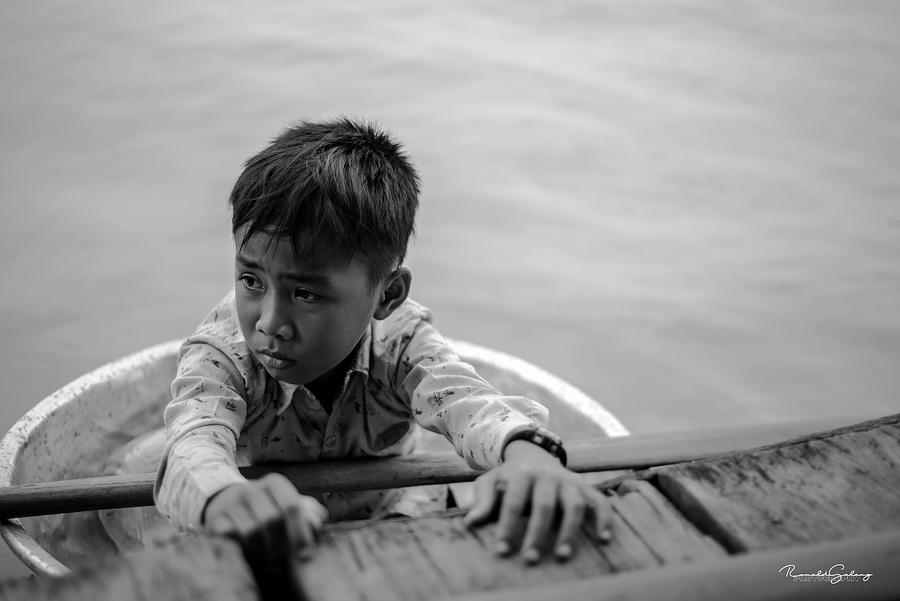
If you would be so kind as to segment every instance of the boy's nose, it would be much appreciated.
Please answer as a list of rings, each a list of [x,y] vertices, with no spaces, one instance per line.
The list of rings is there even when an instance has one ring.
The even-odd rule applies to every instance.
[[[257,330],[261,333],[269,337],[290,340],[294,334],[293,327],[289,318],[289,314],[274,295],[268,295],[269,298],[263,301],[259,318],[257,322]]]

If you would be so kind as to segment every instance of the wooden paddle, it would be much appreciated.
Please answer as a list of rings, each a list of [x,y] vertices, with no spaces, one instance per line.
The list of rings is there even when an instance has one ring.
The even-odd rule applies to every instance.
[[[581,473],[639,469],[705,458],[718,454],[749,449],[856,422],[858,418],[831,418],[701,431],[634,435],[625,437],[578,440],[567,443],[570,470]],[[481,473],[468,467],[462,459],[450,452],[387,458],[351,459],[300,463],[269,464],[240,468],[245,477],[255,478],[271,472],[284,473],[303,493],[380,489],[410,486],[471,481]],[[154,473],[134,475],[104,476],[62,481],[16,485],[0,488],[0,515],[1,519],[72,512],[153,505]]]

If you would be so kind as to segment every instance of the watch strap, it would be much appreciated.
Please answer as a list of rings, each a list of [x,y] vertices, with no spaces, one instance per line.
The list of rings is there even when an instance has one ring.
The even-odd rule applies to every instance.
[[[567,455],[562,440],[558,436],[546,429],[540,428],[538,429],[522,430],[511,435],[507,441],[507,445],[515,440],[525,440],[539,446],[559,460],[563,466],[567,466]]]

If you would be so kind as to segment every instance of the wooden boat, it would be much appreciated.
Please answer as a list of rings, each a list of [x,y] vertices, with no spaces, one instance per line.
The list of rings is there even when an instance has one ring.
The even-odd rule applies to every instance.
[[[417,519],[333,524],[328,528],[316,554],[309,562],[294,561],[291,586],[295,597],[317,601],[421,599],[455,599],[463,601],[509,601],[647,599],[735,600],[842,599],[900,599],[900,426],[899,414],[753,449],[655,468],[614,478],[601,487],[611,503],[613,540],[602,545],[584,536],[577,542],[581,552],[568,562],[546,561],[536,570],[519,561],[497,559],[492,552],[492,526],[475,531],[464,528],[459,512]]]
[[[25,415],[0,442],[0,486],[74,479],[96,475],[111,449],[145,432],[161,426],[162,410],[169,398],[169,386],[175,372],[176,353],[181,342],[176,340],[149,348],[102,367],[78,379],[45,399]],[[615,437],[628,434],[620,422],[598,403],[565,381],[519,358],[467,342],[454,340],[452,344],[463,359],[474,365],[481,374],[505,393],[526,395],[547,405],[551,412],[551,427],[568,437]],[[108,545],[96,530],[100,524],[89,514],[63,515],[56,514],[0,521],[0,533],[17,556],[38,575],[62,575],[68,573],[67,563],[78,563],[79,556],[92,554]],[[435,436],[431,441],[433,450],[450,449],[445,441]]]
[[[517,558],[498,558],[492,553],[493,524],[472,531],[463,526],[459,509],[420,518],[333,523],[326,526],[312,560],[286,558],[282,571],[272,572],[270,564],[257,562],[230,539],[194,534],[179,536],[139,553],[127,553],[98,569],[60,579],[38,580],[0,588],[0,597],[14,601],[110,599],[114,600],[212,598],[222,601],[284,599],[312,601],[541,601],[548,599],[595,601],[629,599],[771,601],[838,599],[894,600],[900,592],[900,501],[900,414],[751,449],[619,475],[602,474],[601,488],[611,504],[613,539],[604,545],[581,534],[575,557],[564,564],[549,559],[531,568]],[[400,458],[369,464],[376,471],[391,472]],[[616,449],[608,439],[578,452]]]
[[[0,597],[24,601],[57,598],[61,592],[73,599],[212,598],[234,600],[262,598],[294,598],[314,601],[452,599],[467,601],[506,601],[634,599],[895,599],[900,597],[900,420],[900,414],[834,429],[840,419],[685,434],[626,436],[621,424],[597,405],[563,382],[518,360],[463,343],[456,343],[460,353],[505,390],[531,395],[552,407],[556,429],[575,433],[569,452],[572,470],[590,473],[611,504],[613,540],[605,545],[581,535],[576,556],[565,564],[546,559],[538,568],[526,567],[521,560],[496,558],[491,551],[493,524],[475,531],[464,528],[459,509],[423,518],[327,524],[313,560],[292,562],[280,581],[265,575],[227,539],[195,535],[180,537],[137,554],[124,554],[102,569],[84,572],[56,581],[38,580],[0,591]],[[0,445],[7,467],[0,484],[62,480],[90,475],[105,444],[124,441],[159,423],[158,413],[165,401],[177,343],[168,343],[110,365],[71,384],[36,407]],[[472,470],[434,453],[423,463],[397,458],[366,464],[292,464],[284,472],[302,471],[295,481],[320,486],[407,484],[468,479]],[[45,575],[67,572],[57,556],[65,552],[92,553],[94,541],[82,531],[76,541],[59,540],[60,515],[3,521],[4,537],[32,568]],[[13,487],[63,493],[83,482]],[[13,506],[8,490],[0,495],[0,506]],[[52,511],[38,506],[34,515]],[[640,471],[607,471],[627,467]]]

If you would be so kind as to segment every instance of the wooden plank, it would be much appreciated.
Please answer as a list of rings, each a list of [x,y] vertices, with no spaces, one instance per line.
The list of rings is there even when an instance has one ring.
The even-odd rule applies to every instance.
[[[412,601],[446,595],[451,591],[432,564],[427,552],[422,550],[420,540],[407,527],[407,520],[397,519],[375,522],[347,522],[330,525],[320,538],[317,551],[311,559],[297,563],[294,568],[295,580],[299,598],[315,601],[330,599],[345,601],[356,599],[377,599],[379,591],[390,591],[391,597],[397,601]]]
[[[70,601],[173,601],[184,599],[218,601],[241,601],[261,598],[253,576],[237,544],[225,538],[185,535],[147,550],[110,559],[92,569],[59,578],[36,578],[0,585],[0,598],[9,601],[55,601],[59,599]]]
[[[842,541],[790,547],[773,551],[755,552],[685,564],[667,565],[659,568],[535,586],[510,588],[451,597],[453,601],[642,601],[648,599],[659,601],[682,601],[688,599],[696,601],[843,601],[847,599],[858,601],[887,601],[896,599],[900,590],[900,571],[896,568],[900,553],[900,532],[896,530]],[[824,573],[833,575],[811,580],[795,579],[789,576],[786,566],[794,566],[793,575]],[[864,576],[851,577],[851,573],[870,576],[864,580]],[[449,597],[439,601],[452,601]]]
[[[701,560],[726,554],[725,550],[711,538],[703,534],[682,516],[648,481],[633,480],[621,484],[617,493],[622,496],[627,495],[627,503],[621,502],[616,505],[616,510],[640,537],[662,564],[680,563]]]
[[[752,452],[731,454],[713,459],[661,468],[652,472],[662,490],[693,521],[733,552],[783,547],[795,544],[833,540],[900,527],[900,414],[850,427],[763,448]]]
[[[608,439],[577,440],[567,444],[570,470],[583,473],[612,470],[637,469],[700,458],[730,450],[751,448],[834,425],[835,420],[815,420],[706,431],[640,435]],[[302,492],[364,490],[471,481],[481,473],[470,468],[455,454],[436,453],[400,457],[373,459],[350,459],[304,463],[271,464],[240,468],[247,477],[255,478],[271,472],[284,473]],[[108,476],[44,483],[32,483],[0,488],[0,518],[7,518],[152,505],[155,473],[120,476]]]
[[[490,524],[475,530],[466,529],[462,521],[463,512],[456,510],[427,518],[335,523],[327,526],[316,554],[308,561],[296,563],[294,570],[299,596],[313,601],[392,600],[428,599],[515,586],[536,585],[659,566],[664,562],[673,563],[719,557],[725,553],[722,548],[708,540],[684,519],[658,491],[645,482],[639,482],[621,494],[611,493],[613,540],[605,545],[595,544],[582,532],[576,543],[577,553],[568,562],[557,562],[549,556],[549,549],[545,549],[545,559],[537,566],[527,566],[520,557],[500,558],[492,552],[497,525]],[[657,549],[655,541],[665,531],[666,545]],[[520,523],[519,536],[524,532],[524,518]]]
[[[538,568],[528,568],[520,557],[500,558],[495,555],[494,549],[496,529],[493,525],[469,531],[463,524],[461,518],[448,522],[444,520],[427,520],[411,522],[410,526],[417,534],[428,554],[454,594],[520,585],[535,584],[545,581],[557,581],[613,569],[608,560],[583,534],[576,544],[578,551],[568,562],[562,563],[552,559],[552,540],[541,549],[544,560]],[[514,549],[520,546],[527,523],[522,518],[511,543]],[[465,544],[474,540],[477,544]]]

